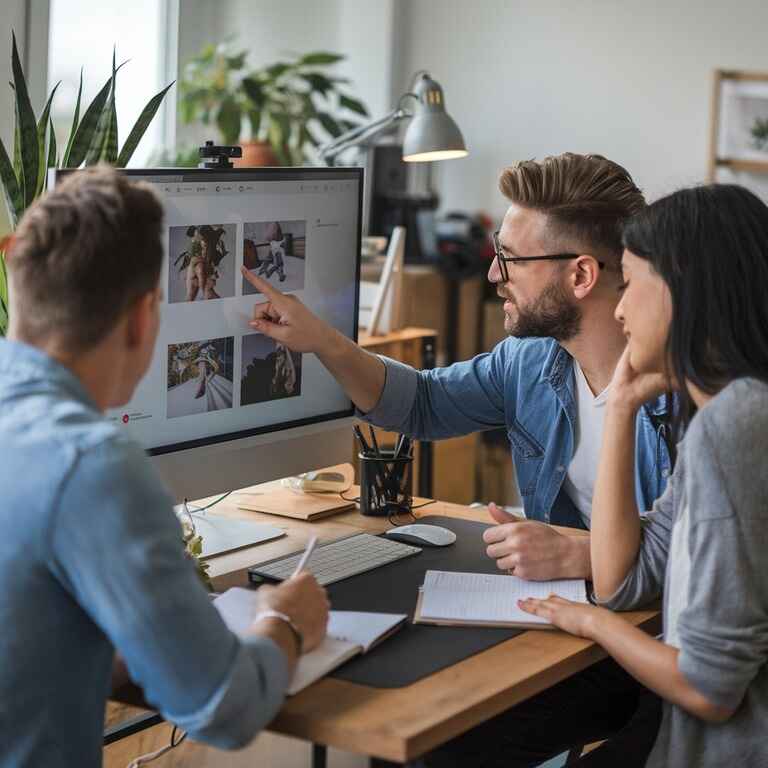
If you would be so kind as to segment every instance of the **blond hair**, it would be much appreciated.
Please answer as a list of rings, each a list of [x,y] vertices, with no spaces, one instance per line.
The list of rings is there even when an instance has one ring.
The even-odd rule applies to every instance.
[[[513,203],[545,213],[548,220],[548,231],[552,238],[571,250],[575,249],[606,260],[613,265],[617,264],[622,252],[621,233],[623,221],[645,208],[645,201],[642,193],[624,168],[600,155],[565,153],[560,155],[547,157],[540,161],[531,160],[519,162],[503,171],[499,183],[501,192]]]

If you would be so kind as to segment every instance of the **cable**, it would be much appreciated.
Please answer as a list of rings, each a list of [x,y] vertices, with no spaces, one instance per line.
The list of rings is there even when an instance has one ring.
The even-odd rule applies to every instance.
[[[177,726],[173,726],[171,734],[171,739],[169,744],[153,752],[144,754],[137,757],[128,764],[127,768],[139,768],[144,765],[155,760],[181,744],[187,738],[187,733],[179,730]],[[181,734],[177,741],[176,736],[178,730]]]
[[[216,505],[233,493],[233,491],[228,491],[215,500],[202,507],[196,507],[194,511],[199,512],[204,511]],[[185,504],[187,504],[187,500],[185,498]]]

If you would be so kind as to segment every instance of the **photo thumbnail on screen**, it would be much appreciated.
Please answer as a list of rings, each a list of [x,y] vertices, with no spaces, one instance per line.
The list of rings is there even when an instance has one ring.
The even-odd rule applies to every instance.
[[[236,224],[193,224],[169,227],[169,259],[168,302],[173,303],[234,297],[235,293],[235,258]]]
[[[245,222],[243,236],[243,263],[248,270],[278,286],[285,292],[304,289],[306,256],[306,220]],[[259,291],[243,279],[243,294],[254,294]]]
[[[172,344],[168,346],[167,417],[172,418],[232,408],[233,402],[234,337],[219,338]]]
[[[242,337],[242,355],[241,402],[242,406],[301,395],[301,354],[293,352],[263,334],[253,334]]]

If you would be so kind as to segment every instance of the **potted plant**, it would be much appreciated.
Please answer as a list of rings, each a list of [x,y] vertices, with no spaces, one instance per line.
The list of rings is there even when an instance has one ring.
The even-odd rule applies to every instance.
[[[29,99],[28,89],[18,53],[15,34],[12,38],[12,67],[16,122],[14,136],[13,161],[0,139],[0,177],[6,205],[8,222],[12,230],[28,206],[45,190],[48,168],[75,168],[105,162],[120,168],[127,164],[173,82],[167,86],[149,100],[139,116],[121,147],[119,147],[117,118],[115,104],[117,74],[125,62],[116,67],[114,52],[111,76],[81,115],[82,71],[70,135],[62,152],[57,145],[50,112],[53,99],[59,84],[53,87],[39,117],[35,115]],[[5,252],[0,242],[0,336],[5,335],[8,319],[8,291],[5,267]]]
[[[327,69],[344,59],[343,55],[326,52],[313,52],[258,69],[247,69],[245,51],[232,51],[229,42],[218,45],[208,44],[185,68],[180,84],[181,117],[184,122],[216,126],[224,143],[228,145],[240,144],[243,148],[242,165],[296,165],[305,162],[313,148],[320,146],[323,134],[335,137],[355,126],[354,117],[369,115],[363,103],[342,90],[349,80],[332,75]]]

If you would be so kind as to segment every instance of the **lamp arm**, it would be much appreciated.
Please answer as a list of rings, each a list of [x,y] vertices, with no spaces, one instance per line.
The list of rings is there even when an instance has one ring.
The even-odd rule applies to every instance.
[[[319,152],[321,158],[327,162],[331,161],[339,154],[345,150],[372,138],[386,131],[389,127],[403,119],[412,115],[400,106],[398,108],[381,118],[368,124],[353,128],[322,147]]]

